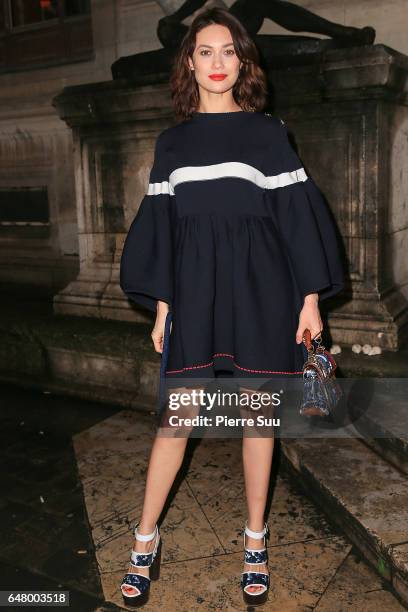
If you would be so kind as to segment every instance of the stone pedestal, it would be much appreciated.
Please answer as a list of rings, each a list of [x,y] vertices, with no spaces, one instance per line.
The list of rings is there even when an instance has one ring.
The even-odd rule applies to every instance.
[[[80,260],[80,271],[78,277],[54,297],[54,309],[56,313],[144,322],[151,321],[151,315],[147,310],[137,307],[126,298],[119,285],[119,266],[124,240],[131,222],[146,191],[153,159],[155,143],[158,133],[171,124],[173,119],[167,84],[137,85],[119,80],[65,88],[53,101],[60,115],[72,129],[73,135]]]
[[[383,45],[366,47],[333,50],[307,57],[303,64],[298,57],[293,65],[271,70],[269,77],[274,85],[275,113],[283,118],[296,137],[295,144],[307,170],[322,190],[336,218],[341,235],[347,269],[347,288],[330,305],[329,322],[332,340],[343,345],[364,344],[378,345],[387,350],[398,350],[408,334],[408,268],[406,255],[408,240],[407,208],[408,182],[404,172],[408,157],[407,131],[408,127],[407,89],[408,58]],[[78,278],[54,298],[55,312],[134,321],[150,320],[149,313],[129,303],[119,287],[119,261],[126,232],[146,191],[156,135],[164,128],[174,123],[166,79],[161,75],[161,83],[147,84],[146,75],[141,82],[122,80],[66,88],[53,101],[60,115],[73,129],[80,254],[80,272]]]
[[[271,79],[275,86],[275,110],[294,132],[299,153],[306,166],[325,196],[334,214],[341,234],[347,268],[347,287],[343,294],[333,301],[336,307],[329,314],[330,328],[333,340],[343,345],[355,343],[377,345],[386,350],[398,350],[406,340],[408,332],[408,212],[406,204],[408,196],[408,178],[405,170],[408,160],[408,141],[406,136],[408,128],[408,57],[382,45],[329,51],[313,64],[272,71]]]

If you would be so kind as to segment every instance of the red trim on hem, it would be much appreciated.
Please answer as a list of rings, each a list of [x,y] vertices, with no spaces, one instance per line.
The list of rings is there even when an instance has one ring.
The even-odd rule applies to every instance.
[[[243,371],[255,373],[285,374],[302,374],[302,370],[289,372],[290,371],[281,371],[263,370],[251,369],[240,366],[234,361],[233,362],[234,366]],[[206,364],[190,366],[177,370],[166,370],[166,374],[178,373],[190,370],[210,367],[210,366],[214,365],[214,360]],[[234,355],[225,353],[217,353],[212,356],[214,357],[225,356],[234,359]]]

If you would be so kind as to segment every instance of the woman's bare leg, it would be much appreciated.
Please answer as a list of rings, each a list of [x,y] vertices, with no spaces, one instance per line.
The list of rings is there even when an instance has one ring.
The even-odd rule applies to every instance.
[[[141,518],[138,527],[138,533],[145,535],[153,532],[176,476],[182,464],[184,457],[189,435],[192,428],[184,428],[181,437],[163,437],[156,435],[152,445],[148,466]],[[138,552],[150,552],[154,549],[155,539],[148,542],[134,540],[133,549]],[[199,413],[200,406],[183,406],[183,416],[194,417]],[[129,567],[128,572],[134,572],[149,576],[149,567]],[[182,388],[172,389],[172,393],[187,392],[191,390],[183,386]],[[130,595],[135,593],[134,587],[123,588]]]
[[[261,436],[253,437],[245,435],[244,429],[242,448],[243,463],[246,495],[248,516],[248,526],[251,530],[258,531],[263,531],[265,520],[265,511],[270,479],[272,460],[274,445],[274,437],[263,437]],[[248,548],[257,549],[263,548],[264,544],[262,539],[256,539],[246,536],[246,544]],[[267,564],[248,565],[244,563],[244,571],[259,571],[268,573]],[[253,390],[241,387],[240,392],[250,395],[257,392]],[[248,590],[255,593],[263,588],[258,586],[248,587]],[[254,416],[252,410],[250,415],[246,410],[244,416]],[[255,435],[254,430],[251,435]]]

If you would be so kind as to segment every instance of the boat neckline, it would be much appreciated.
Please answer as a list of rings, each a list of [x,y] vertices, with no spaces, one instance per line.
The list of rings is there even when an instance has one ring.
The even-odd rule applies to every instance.
[[[239,117],[243,117],[249,115],[254,115],[258,113],[255,111],[249,111],[239,110],[241,111],[217,112],[205,112],[193,111],[191,117],[192,119],[203,120],[208,120],[229,119],[234,116]]]

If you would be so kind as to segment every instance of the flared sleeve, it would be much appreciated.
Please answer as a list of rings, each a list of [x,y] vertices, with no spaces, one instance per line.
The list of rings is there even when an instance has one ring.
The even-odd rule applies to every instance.
[[[289,142],[286,125],[282,120],[278,120],[276,143],[277,155],[275,169],[266,179],[265,189],[271,204],[270,210],[274,217],[290,262],[301,298],[310,293],[318,293],[320,301],[336,294],[344,288],[344,271],[334,219],[319,189],[311,177],[306,172],[301,161]]]
[[[158,300],[166,302],[171,306],[172,298],[172,235],[170,206],[171,190],[162,133],[156,139],[153,164],[150,171],[148,187],[129,229],[125,240],[120,263],[120,286],[123,291],[130,299],[152,311],[156,312],[156,305]]]

